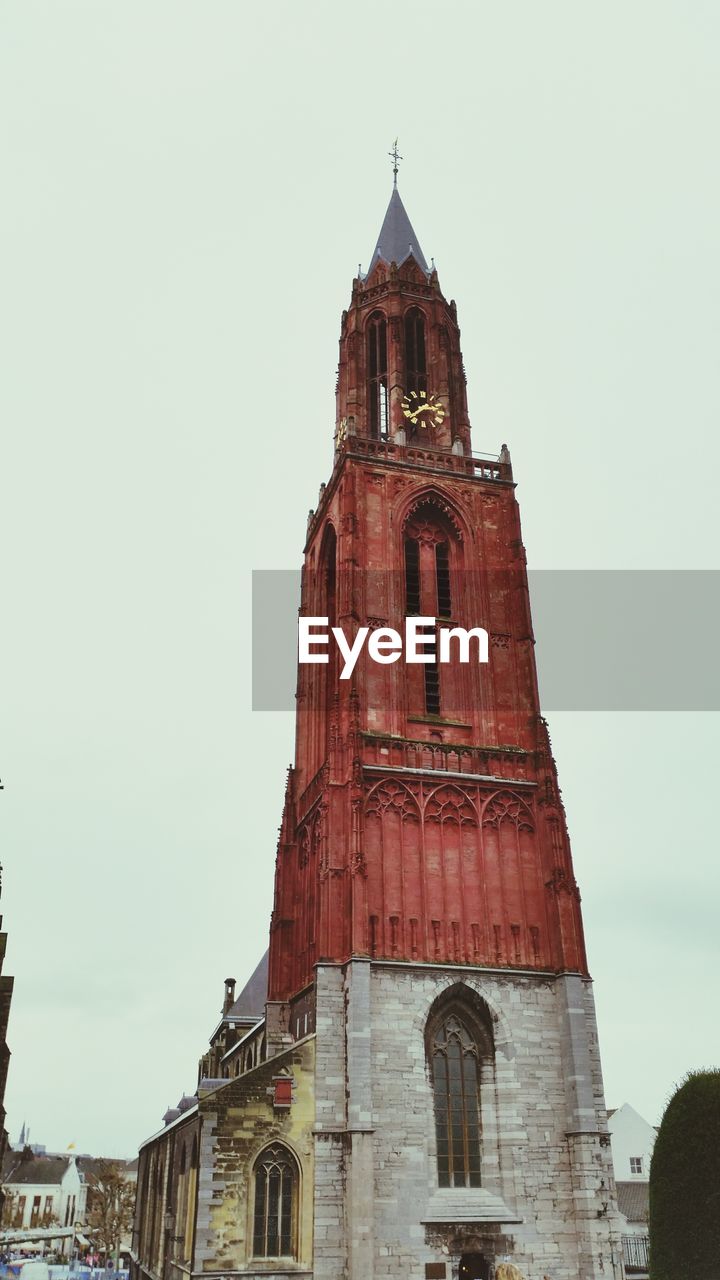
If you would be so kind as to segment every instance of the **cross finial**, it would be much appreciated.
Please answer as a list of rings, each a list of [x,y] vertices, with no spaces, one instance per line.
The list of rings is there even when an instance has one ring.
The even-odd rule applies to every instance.
[[[396,138],[394,142],[393,150],[388,154],[393,160],[394,187],[397,187],[397,176],[399,167],[399,163],[403,158],[398,151],[398,139]]]

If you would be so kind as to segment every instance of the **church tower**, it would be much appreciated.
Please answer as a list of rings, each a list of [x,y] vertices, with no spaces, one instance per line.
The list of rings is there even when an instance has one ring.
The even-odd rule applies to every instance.
[[[353,281],[350,306],[342,316],[333,472],[307,525],[300,614],[326,618],[351,640],[360,627],[404,629],[407,618],[422,617],[429,641],[443,629],[483,627],[488,634],[488,662],[375,662],[364,652],[348,680],[331,646],[326,664],[301,664],[298,671],[296,757],[289,775],[278,853],[269,958],[268,1053],[315,1030],[314,1280],[387,1280],[391,1277],[491,1278],[502,1260],[514,1262],[524,1277],[579,1280],[622,1276],[614,1225],[614,1188],[593,1003],[577,885],[548,733],[539,706],[524,551],[509,452],[490,457],[473,452],[456,306],[442,294],[435,263],[428,265],[395,184],[368,271]]]

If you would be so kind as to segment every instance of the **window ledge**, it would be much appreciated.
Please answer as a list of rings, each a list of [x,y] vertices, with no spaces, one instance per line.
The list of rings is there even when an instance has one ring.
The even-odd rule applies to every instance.
[[[439,1188],[431,1195],[422,1223],[477,1223],[481,1222],[496,1223],[518,1223],[523,1220],[498,1197],[485,1188],[455,1188]]]
[[[447,718],[440,715],[418,715],[416,716],[408,716],[408,723],[415,723],[426,724],[434,726],[446,726],[467,729],[473,728],[468,722]]]

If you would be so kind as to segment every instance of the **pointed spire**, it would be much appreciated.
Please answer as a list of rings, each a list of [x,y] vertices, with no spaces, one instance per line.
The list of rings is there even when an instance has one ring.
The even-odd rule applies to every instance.
[[[399,267],[411,254],[426,275],[430,275],[430,271],[419,243],[400,196],[397,186],[394,186],[375,249],[368,268],[368,276],[379,259],[389,263],[394,261]]]

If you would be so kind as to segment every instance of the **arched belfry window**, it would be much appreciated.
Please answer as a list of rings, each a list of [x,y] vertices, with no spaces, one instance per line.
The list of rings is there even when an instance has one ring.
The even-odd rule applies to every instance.
[[[337,687],[338,669],[338,646],[330,644],[327,663],[314,666],[300,666],[300,686],[304,701],[303,714],[306,718],[311,773],[316,771],[325,761],[330,738],[330,727]],[[328,618],[330,628],[336,625],[338,590],[337,551],[337,537],[332,523],[328,520],[323,532],[316,565],[306,582],[302,607],[304,613]]]
[[[369,320],[367,330],[368,405],[369,417],[369,430],[371,437],[378,439],[386,438],[388,434],[389,421],[388,369],[387,348],[387,324],[385,316],[380,312],[373,312]]]
[[[447,521],[430,501],[418,507],[407,521],[404,532],[405,586],[405,610],[407,616],[423,615],[448,620],[452,617],[451,543],[454,539]],[[440,676],[437,662],[423,664],[425,691],[425,714],[440,714]]]
[[[322,594],[321,607],[328,616],[330,626],[334,625],[336,612],[336,561],[337,541],[334,527],[328,522],[323,537],[321,555],[321,586]]]
[[[265,1149],[257,1158],[254,1169],[254,1195],[253,1256],[257,1258],[297,1258],[297,1244],[298,1171],[296,1162],[290,1152],[280,1144],[273,1144]]]
[[[420,601],[420,551],[419,542],[417,538],[410,535],[405,537],[405,574],[406,596],[406,616],[419,616],[421,612]]]
[[[336,624],[337,604],[337,541],[335,531],[332,525],[328,523],[323,538],[321,559],[322,571],[322,597],[320,615],[328,617],[328,624],[331,628]],[[329,661],[323,668],[325,683],[325,693],[324,702],[326,712],[331,707],[336,687],[337,671],[337,655],[336,646],[331,646]]]
[[[437,1144],[438,1176],[440,1186],[476,1187],[481,1185],[481,1146],[478,1047],[469,1029],[459,1017],[452,1014],[438,1026],[433,1037],[432,1064]]]
[[[427,392],[427,370],[425,332],[425,320],[422,312],[417,308],[412,308],[406,313],[404,324],[405,356],[405,394]]]
[[[410,616],[422,612],[448,620],[452,615],[451,559],[451,543],[454,539],[447,521],[430,501],[417,508],[407,522],[405,529],[406,613]]]

